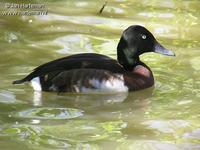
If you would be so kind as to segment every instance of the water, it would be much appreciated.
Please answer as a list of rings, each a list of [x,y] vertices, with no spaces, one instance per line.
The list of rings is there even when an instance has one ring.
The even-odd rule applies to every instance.
[[[104,3],[103,1],[92,1],[88,0],[80,1],[50,1],[45,1],[45,5],[48,10],[48,15],[42,16],[0,16],[0,73],[0,148],[5,150],[10,149],[42,149],[81,149],[94,150],[98,149],[137,150],[200,150],[200,93],[200,50],[200,30],[199,26],[200,20],[200,4],[199,0],[185,1],[176,0],[172,1],[167,0],[165,1],[112,0],[108,2],[102,14],[97,14]],[[156,81],[154,87],[146,90],[124,94],[120,93],[116,94],[60,94],[43,92],[43,93],[34,92],[29,85],[11,85],[12,81],[23,77],[35,67],[51,60],[72,54],[83,52],[93,52],[105,54],[116,59],[116,46],[123,30],[133,24],[139,24],[147,27],[164,46],[173,50],[176,54],[175,58],[168,57],[157,54],[144,54],[141,58],[152,70]],[[0,8],[5,11],[4,2],[12,2],[10,1],[3,1]],[[37,3],[42,3],[36,0],[30,2]]]

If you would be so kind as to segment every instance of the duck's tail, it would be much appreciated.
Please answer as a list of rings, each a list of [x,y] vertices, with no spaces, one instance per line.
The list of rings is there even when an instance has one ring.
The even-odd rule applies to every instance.
[[[26,80],[24,79],[20,79],[22,80],[16,80],[11,83],[13,84],[20,84],[26,82]]]
[[[12,84],[22,84],[22,83],[31,81],[35,76],[34,77],[34,72],[31,73],[22,79],[13,81]]]

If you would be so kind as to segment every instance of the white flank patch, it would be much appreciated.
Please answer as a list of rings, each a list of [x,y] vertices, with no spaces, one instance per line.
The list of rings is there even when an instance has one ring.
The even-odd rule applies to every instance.
[[[114,78],[112,77],[107,80],[103,80],[101,81],[97,79],[93,78],[95,79],[90,79],[89,81],[90,85],[91,85],[95,88],[91,88],[83,87],[81,88],[81,92],[128,92],[128,88],[125,84],[124,86],[124,80],[122,75],[119,75],[118,78]]]
[[[42,91],[42,90],[39,77],[35,77],[37,78],[33,78],[31,81],[31,85],[35,91]]]

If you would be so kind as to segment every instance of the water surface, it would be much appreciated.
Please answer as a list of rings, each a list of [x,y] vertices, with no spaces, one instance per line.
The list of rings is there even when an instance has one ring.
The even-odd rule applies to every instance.
[[[87,0],[76,1],[70,0],[64,1],[53,1],[47,0],[44,4],[48,10],[48,15],[40,16],[0,16],[0,73],[0,149],[31,149],[83,149],[94,150],[98,149],[135,150],[196,150],[200,149],[200,77],[200,46],[199,42],[200,38],[200,30],[199,26],[200,20],[200,2],[197,0],[188,1],[172,0],[160,1],[156,0],[152,1],[147,0],[143,1],[135,0],[109,0],[102,14],[97,13],[105,2],[101,1]],[[166,47],[173,50],[176,54],[175,58],[150,53],[144,54],[141,58],[153,71],[155,79],[155,86],[149,89],[137,92],[110,94],[61,94],[42,92],[34,92],[29,85],[11,85],[12,81],[23,77],[37,66],[48,61],[65,56],[82,52],[92,52],[105,54],[116,59],[116,46],[123,30],[132,24],[139,24],[144,26],[150,30],[160,42]],[[7,10],[3,4],[14,1],[1,1],[1,11]],[[42,3],[36,0],[31,3]]]

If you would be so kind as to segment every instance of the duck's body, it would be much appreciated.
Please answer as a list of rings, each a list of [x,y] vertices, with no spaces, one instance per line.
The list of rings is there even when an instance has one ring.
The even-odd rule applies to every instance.
[[[153,75],[149,67],[139,60],[139,55],[145,52],[152,52],[150,51],[159,52],[168,55],[175,55],[170,51],[169,51],[164,48],[158,43],[150,32],[143,27],[139,26],[132,26],[125,30],[121,38],[117,48],[118,56],[118,60],[116,60],[104,55],[92,53],[78,54],[69,56],[49,62],[38,67],[34,69],[35,70],[23,79],[12,82],[18,84],[25,82],[31,82],[34,90],[43,91],[73,92],[96,92],[100,91],[109,92],[122,92],[138,90],[144,89],[150,87],[154,84],[154,80]],[[142,36],[142,40],[143,44],[148,44],[146,45],[141,45],[141,39],[138,39],[137,35]],[[144,41],[146,38],[150,38],[146,42]]]

